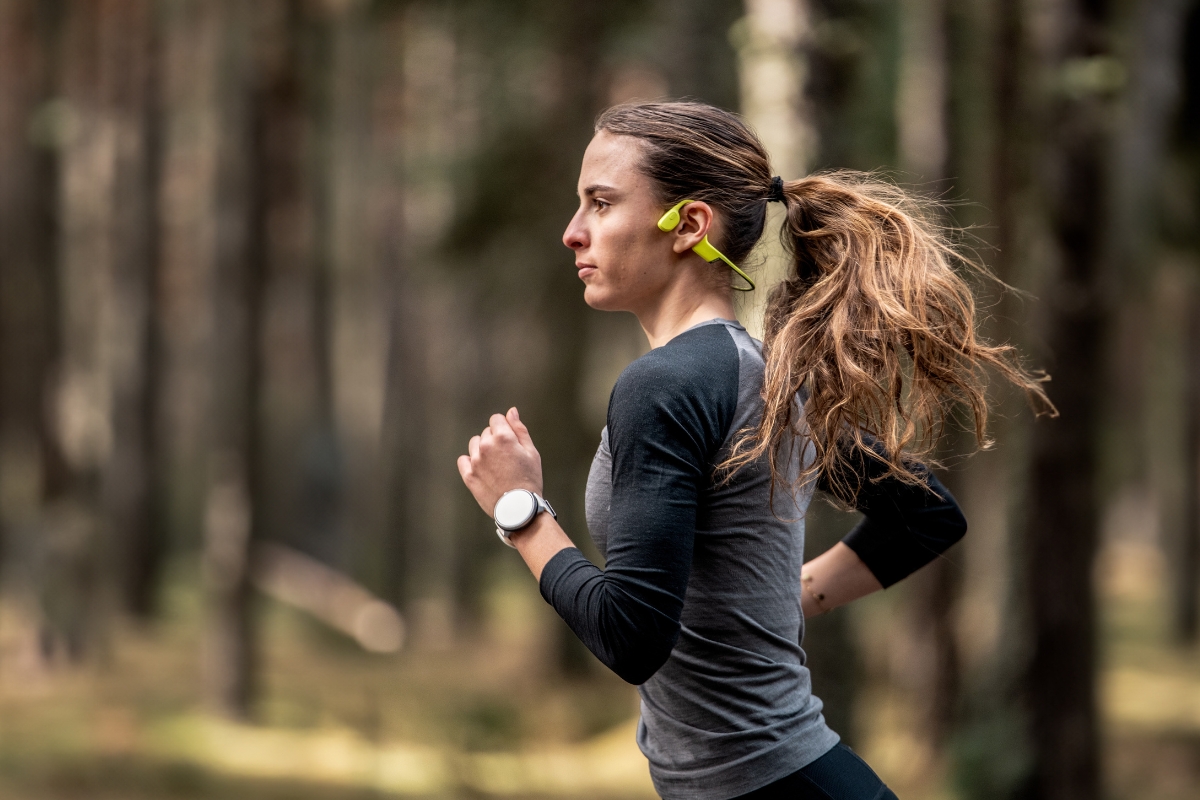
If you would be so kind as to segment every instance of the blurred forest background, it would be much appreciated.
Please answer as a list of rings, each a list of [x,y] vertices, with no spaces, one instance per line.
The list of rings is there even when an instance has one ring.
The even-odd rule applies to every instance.
[[[832,166],[878,170],[948,203],[947,222],[972,228],[979,257],[1021,294],[982,287],[989,337],[1014,342],[1049,373],[1060,418],[1034,421],[1021,398],[1000,393],[995,449],[971,457],[965,436],[946,441],[946,478],[972,521],[965,543],[899,587],[813,622],[805,643],[829,720],[903,797],[1056,800],[1197,798],[1200,782],[1200,2],[1173,0],[0,0],[0,793],[11,798],[653,797],[633,736],[637,698],[575,642],[462,487],[453,462],[490,413],[517,404],[542,451],[551,502],[588,553],[581,495],[614,378],[647,347],[635,319],[588,310],[560,233],[573,212],[577,168],[597,111],[620,100],[691,97],[741,111],[763,137],[785,179]],[[854,519],[817,503],[809,517],[810,556],[833,543]],[[776,244],[765,240],[754,266],[766,282],[782,268]],[[759,310],[752,299],[741,311],[752,330]]]

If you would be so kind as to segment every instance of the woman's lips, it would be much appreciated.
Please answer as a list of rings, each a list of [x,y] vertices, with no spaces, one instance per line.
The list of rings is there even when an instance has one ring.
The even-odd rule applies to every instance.
[[[596,271],[596,267],[588,264],[577,264],[578,277],[582,279],[588,275]]]

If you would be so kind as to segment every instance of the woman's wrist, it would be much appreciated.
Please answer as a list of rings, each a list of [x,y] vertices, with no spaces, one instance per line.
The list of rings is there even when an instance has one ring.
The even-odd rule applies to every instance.
[[[826,594],[815,587],[815,578],[812,572],[802,572],[801,578],[802,598],[802,606],[809,606],[804,611],[804,617],[814,617],[832,610],[825,605],[826,599]]]
[[[547,563],[560,551],[575,545],[561,528],[556,519],[547,513],[539,513],[530,524],[518,530],[509,533],[509,538],[535,577],[540,581],[541,573]]]
[[[510,542],[519,550],[522,542],[527,542],[530,537],[534,536],[540,531],[544,529],[547,521],[555,519],[548,513],[538,513],[526,526],[514,531],[508,531],[507,534]]]

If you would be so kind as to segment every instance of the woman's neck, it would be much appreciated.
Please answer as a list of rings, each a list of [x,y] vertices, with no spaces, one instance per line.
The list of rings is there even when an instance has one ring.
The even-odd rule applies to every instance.
[[[652,348],[660,347],[679,334],[697,324],[713,319],[736,319],[732,298],[726,294],[710,291],[702,294],[692,293],[667,294],[652,308],[641,311],[637,316]]]

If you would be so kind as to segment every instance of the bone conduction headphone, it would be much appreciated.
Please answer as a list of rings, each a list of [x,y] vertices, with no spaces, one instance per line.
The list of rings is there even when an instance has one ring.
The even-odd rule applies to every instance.
[[[738,291],[751,291],[755,289],[755,284],[747,274],[711,244],[706,234],[701,241],[691,249],[707,262],[711,263],[721,260],[738,275],[745,280],[748,285],[744,287],[738,286],[731,287]],[[660,218],[657,223],[658,228],[664,232],[670,232],[677,227],[681,219],[680,210],[684,205],[695,201],[691,199],[684,199],[677,203]]]

